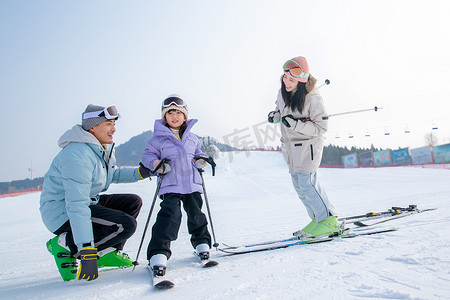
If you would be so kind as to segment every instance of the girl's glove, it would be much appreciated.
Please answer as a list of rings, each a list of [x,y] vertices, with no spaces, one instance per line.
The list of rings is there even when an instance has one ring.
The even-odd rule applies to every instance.
[[[196,156],[195,158],[194,156],[194,164],[200,172],[203,172],[202,168],[206,166],[207,162],[208,163],[211,165],[212,171],[212,176],[215,176],[215,171],[216,163],[215,163],[213,158],[211,157]]]
[[[197,169],[202,169],[206,166],[208,162],[208,158],[200,157],[199,157],[194,160],[194,164]]]
[[[95,248],[83,248],[79,250],[78,254],[80,258],[81,261],[79,271],[78,269],[77,279],[81,280],[82,279],[89,281],[96,279],[100,275],[98,274],[97,257],[97,249]]]
[[[275,124],[279,122],[280,122],[281,116],[280,112],[278,111],[271,111],[268,115],[268,121],[269,123],[273,123]]]
[[[152,171],[155,173],[165,174],[171,171],[171,168],[169,164],[165,162],[163,163],[162,164],[160,160],[156,160],[155,162],[154,160],[153,166],[154,170]],[[167,159],[166,161],[168,161]]]

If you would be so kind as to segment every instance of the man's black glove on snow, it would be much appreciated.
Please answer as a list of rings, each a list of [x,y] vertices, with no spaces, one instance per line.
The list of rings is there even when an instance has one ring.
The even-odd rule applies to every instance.
[[[138,171],[141,178],[144,179],[150,177],[151,175],[155,175],[151,172],[151,170],[146,167],[140,162],[139,164]]]
[[[77,276],[77,279],[81,280],[82,279],[89,281],[96,279],[100,275],[98,274],[97,257],[97,248],[81,248],[78,253],[81,262],[80,265]]]

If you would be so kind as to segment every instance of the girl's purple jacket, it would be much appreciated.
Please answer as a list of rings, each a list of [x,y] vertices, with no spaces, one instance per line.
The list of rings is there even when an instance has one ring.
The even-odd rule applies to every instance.
[[[201,151],[199,138],[189,131],[197,121],[196,119],[186,120],[187,128],[182,137],[181,141],[175,136],[162,119],[155,120],[154,131],[154,136],[148,142],[142,157],[142,162],[148,169],[153,169],[153,164],[155,160],[161,160],[165,158],[171,159],[169,163],[172,170],[164,175],[159,192],[159,196],[168,193],[190,194],[194,192],[198,192],[202,193],[202,183],[200,175],[193,162],[194,156],[203,156],[207,157],[207,155]]]

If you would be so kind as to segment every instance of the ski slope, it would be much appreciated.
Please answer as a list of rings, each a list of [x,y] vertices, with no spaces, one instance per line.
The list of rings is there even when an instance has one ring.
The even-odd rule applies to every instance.
[[[141,264],[133,271],[129,269],[101,271],[98,279],[92,282],[80,281],[62,282],[52,256],[46,251],[45,242],[54,236],[42,225],[38,208],[40,193],[0,199],[0,299],[318,299],[450,299],[450,170],[426,169],[418,167],[397,167],[372,169],[319,169],[319,176],[332,202],[342,217],[374,211],[382,211],[394,206],[417,204],[419,208],[437,207],[438,209],[389,222],[382,226],[396,226],[400,229],[395,232],[277,250],[236,256],[227,256],[217,251],[212,251],[212,257],[220,263],[218,267],[202,270],[193,255],[184,217],[178,240],[172,244],[173,255],[168,264],[168,277],[177,284],[172,290],[154,291],[150,284],[150,275],[146,267],[146,246],[150,237],[149,229],[139,260]],[[209,166],[204,175],[217,241],[238,244],[290,237],[291,233],[309,222],[305,209],[295,193],[281,154],[273,152],[225,153],[218,161],[217,175],[212,178]],[[138,219],[138,230],[125,245],[125,252],[135,259],[156,186],[156,180],[146,180],[138,183],[113,185],[108,192],[130,192],[140,194],[145,204]],[[158,206],[149,224],[154,222]]]

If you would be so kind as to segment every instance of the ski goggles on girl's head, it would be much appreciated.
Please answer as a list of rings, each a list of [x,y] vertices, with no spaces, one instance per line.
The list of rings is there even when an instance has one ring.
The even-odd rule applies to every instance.
[[[302,68],[296,61],[292,60],[288,60],[283,66],[283,69],[284,71],[289,73],[292,77],[299,78],[303,78],[308,79],[309,75],[310,74],[304,73]]]
[[[179,107],[186,107],[186,103],[182,99],[178,97],[173,96],[168,98],[167,98],[163,101],[162,106],[164,108],[166,108],[172,105],[173,104]]]
[[[109,120],[118,119],[120,116],[117,109],[114,105],[108,107],[103,109],[103,110],[91,112],[87,112],[83,113],[82,118],[82,119],[86,119],[98,117],[104,117]]]

